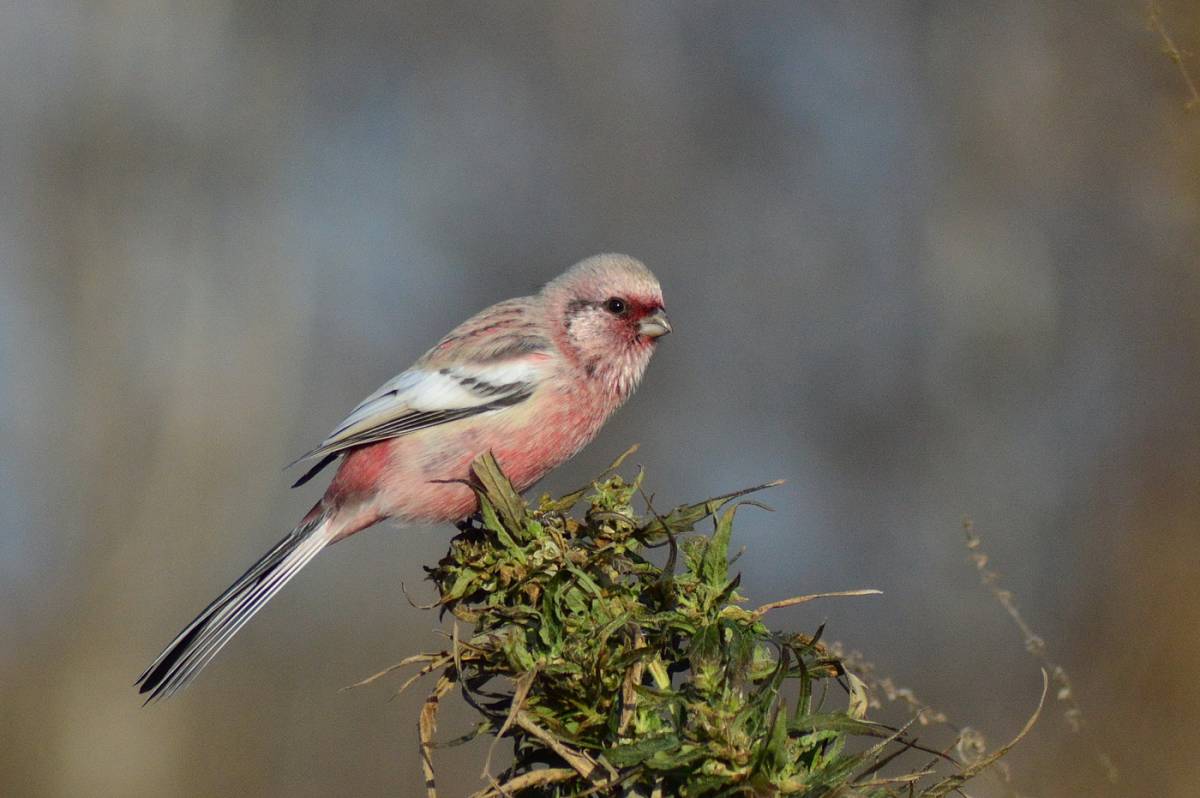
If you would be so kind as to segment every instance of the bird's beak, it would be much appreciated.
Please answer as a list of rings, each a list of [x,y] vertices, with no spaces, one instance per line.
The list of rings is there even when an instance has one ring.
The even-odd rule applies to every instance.
[[[672,331],[672,327],[668,318],[664,310],[658,309],[651,314],[641,319],[638,325],[638,331],[640,335],[653,339],[666,335]]]

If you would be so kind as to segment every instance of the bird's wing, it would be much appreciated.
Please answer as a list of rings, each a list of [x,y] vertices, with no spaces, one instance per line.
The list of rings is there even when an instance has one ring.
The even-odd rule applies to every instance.
[[[468,362],[434,368],[415,366],[387,382],[364,400],[314,449],[292,463],[319,457],[319,462],[293,486],[304,484],[338,454],[347,449],[399,436],[472,416],[513,406],[527,400],[543,378],[546,359],[545,355],[532,355],[484,364]]]
[[[361,402],[317,447],[290,465],[315,457],[320,460],[295,483],[294,487],[305,483],[344,450],[508,407],[527,400],[549,371],[553,348],[545,336],[529,298],[500,302],[462,323],[406,371],[393,378]]]

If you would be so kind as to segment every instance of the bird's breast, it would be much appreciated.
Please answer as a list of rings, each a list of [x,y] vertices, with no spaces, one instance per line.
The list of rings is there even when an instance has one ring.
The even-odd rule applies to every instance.
[[[411,523],[438,523],[461,519],[475,510],[475,494],[460,481],[468,479],[472,462],[480,455],[491,450],[516,489],[524,491],[591,441],[619,402],[601,392],[546,385],[521,404],[377,443],[378,450],[369,454],[351,453],[343,467],[356,475],[355,488],[369,486],[373,481],[383,514]]]

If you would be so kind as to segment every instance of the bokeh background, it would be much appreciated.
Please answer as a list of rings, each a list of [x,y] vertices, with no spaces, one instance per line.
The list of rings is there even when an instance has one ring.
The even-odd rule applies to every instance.
[[[130,683],[174,632],[308,509],[322,485],[291,491],[281,466],[319,440],[348,409],[472,311],[537,287],[583,255],[620,250],[641,257],[661,276],[676,332],[663,342],[641,390],[587,451],[544,483],[550,491],[579,485],[633,441],[663,506],[782,476],[773,514],[745,512],[739,530],[745,587],[757,599],[874,586],[887,595],[781,611],[777,624],[829,630],[927,702],[997,742],[1015,733],[1036,702],[1041,677],[1015,629],[967,564],[960,521],[971,515],[1008,590],[1074,680],[1087,729],[1072,735],[1056,704],[1012,758],[1013,786],[1025,795],[1195,796],[1200,779],[1200,533],[1200,116],[1138,0],[1040,3],[725,3],[67,2],[4,3],[0,31],[0,794],[17,796],[408,795],[420,791],[415,725],[420,690],[388,703],[396,681],[342,694],[336,689],[440,640],[435,614],[410,607],[401,585],[426,598],[422,567],[444,552],[447,529],[377,530],[329,550],[247,627],[189,692],[143,710]],[[481,748],[439,752],[445,795],[477,789]],[[1162,17],[1184,50],[1200,50],[1200,8],[1186,0],[1163,0]],[[452,709],[441,723],[446,738],[467,730],[470,714]],[[1123,783],[1107,786],[1095,751],[1112,755]],[[1008,795],[995,781],[971,793]]]

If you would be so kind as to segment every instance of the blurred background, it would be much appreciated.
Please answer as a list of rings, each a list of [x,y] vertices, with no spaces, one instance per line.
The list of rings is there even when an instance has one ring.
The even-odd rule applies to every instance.
[[[1036,704],[1041,679],[1016,630],[967,564],[961,522],[968,514],[1025,616],[1073,678],[1087,727],[1073,735],[1056,703],[1011,758],[1013,786],[1023,795],[1195,796],[1200,777],[1200,631],[1200,112],[1187,112],[1188,89],[1138,2],[713,3],[35,2],[0,10],[0,794],[17,796],[406,795],[420,792],[415,720],[422,689],[388,703],[397,680],[342,694],[337,689],[442,640],[435,614],[410,607],[402,587],[426,600],[422,567],[444,553],[449,530],[380,528],[327,551],[244,630],[194,687],[174,701],[143,709],[130,683],[177,630],[296,521],[323,490],[323,479],[292,492],[282,466],[317,442],[350,408],[469,314],[501,298],[530,293],[576,260],[602,250],[639,256],[661,277],[676,333],[664,340],[641,389],[588,450],[543,483],[551,492],[577,486],[634,441],[663,507],[774,478],[789,480],[768,498],[778,512],[740,515],[743,585],[757,602],[814,591],[880,587],[885,597],[810,604],[778,613],[776,625],[827,631],[949,716],[999,742],[1015,733]],[[477,788],[482,746],[438,752],[442,788],[453,797]],[[1200,6],[1163,0],[1163,19],[1184,50],[1200,51]],[[471,716],[452,700],[440,726],[446,739],[467,731]],[[1111,754],[1123,783],[1108,787],[1096,751]],[[1007,786],[981,781],[972,795],[1009,795]]]

